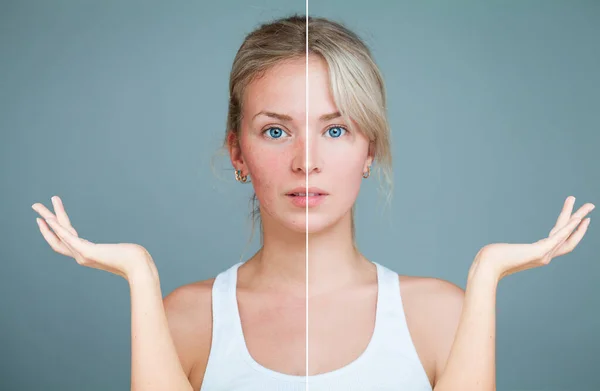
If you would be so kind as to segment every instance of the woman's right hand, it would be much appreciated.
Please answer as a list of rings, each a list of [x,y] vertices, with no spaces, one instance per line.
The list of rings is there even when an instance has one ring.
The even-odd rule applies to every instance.
[[[522,271],[547,265],[555,258],[569,253],[577,246],[584,236],[590,223],[590,218],[584,218],[595,208],[594,204],[586,203],[573,214],[575,197],[568,197],[565,201],[563,208],[554,226],[547,237],[532,243],[497,243],[486,245],[477,254],[469,272],[469,277],[475,274],[482,266],[488,275],[491,270],[492,275],[497,281],[509,275]]]
[[[157,277],[157,272],[152,258],[146,249],[139,245],[130,243],[108,244],[97,244],[79,237],[77,231],[73,228],[60,198],[56,195],[52,200],[56,216],[42,204],[38,203],[31,206],[43,219],[36,218],[37,223],[44,238],[55,252],[73,258],[81,265],[106,271],[119,275],[128,280],[137,272],[149,272]]]

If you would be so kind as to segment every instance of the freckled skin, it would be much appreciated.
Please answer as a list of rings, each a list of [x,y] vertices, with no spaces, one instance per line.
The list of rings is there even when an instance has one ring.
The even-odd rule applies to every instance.
[[[369,152],[369,141],[356,127],[337,118],[325,122],[320,120],[320,116],[338,111],[329,88],[329,75],[325,61],[312,55],[309,59],[309,92],[308,123],[306,108],[306,61],[303,57],[281,63],[268,70],[262,78],[253,81],[245,91],[239,148],[234,146],[230,149],[232,164],[244,174],[249,174],[260,205],[262,220],[269,219],[284,228],[297,232],[306,232],[306,210],[293,205],[285,194],[296,187],[304,187],[308,176],[308,185],[318,187],[329,193],[324,203],[309,210],[309,233],[315,233],[330,227],[349,215],[357,196],[363,179],[362,175],[373,160]],[[262,110],[290,116],[291,120],[287,121],[263,115],[252,118]],[[273,137],[272,128],[279,137]]]

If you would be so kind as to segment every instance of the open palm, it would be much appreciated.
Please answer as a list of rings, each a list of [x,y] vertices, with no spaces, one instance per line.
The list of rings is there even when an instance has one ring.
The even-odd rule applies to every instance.
[[[52,200],[56,216],[42,204],[38,203],[31,206],[42,218],[36,218],[41,233],[53,250],[63,255],[74,258],[78,264],[89,267],[107,271],[121,276],[128,279],[132,272],[141,266],[145,267],[153,265],[152,258],[146,249],[140,245],[129,243],[107,244],[97,244],[79,237],[78,233],[72,226],[61,199],[56,195]]]
[[[533,243],[522,244],[504,243],[496,243],[487,245],[480,250],[475,258],[473,270],[480,266],[491,267],[495,274],[499,279],[517,272],[549,264],[553,258],[570,253],[579,243],[585,234],[590,223],[590,218],[583,219],[595,208],[593,204],[587,203],[573,213],[575,197],[568,197],[558,218],[555,225],[551,230],[548,237],[539,240]]]

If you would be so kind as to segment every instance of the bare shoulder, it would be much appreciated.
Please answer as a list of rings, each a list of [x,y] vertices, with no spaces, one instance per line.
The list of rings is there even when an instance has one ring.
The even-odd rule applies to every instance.
[[[212,335],[212,288],[215,278],[200,281],[184,285],[177,288],[170,293],[163,299],[163,303],[171,335],[183,368],[193,386],[198,389],[201,384],[208,359]]]
[[[400,276],[401,295],[408,326],[414,343],[420,358],[432,383],[440,376],[444,369],[454,338],[462,310],[464,298],[464,290],[455,284],[445,280],[431,277]]]
[[[430,309],[443,310],[449,305],[458,305],[462,307],[462,303],[464,295],[464,290],[456,284],[442,279],[430,277],[407,276],[401,275],[399,277],[403,301],[416,301],[420,304],[425,305]]]

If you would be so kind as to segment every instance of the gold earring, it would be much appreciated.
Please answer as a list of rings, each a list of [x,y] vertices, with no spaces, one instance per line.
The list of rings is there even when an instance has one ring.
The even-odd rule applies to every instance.
[[[365,173],[363,173],[363,178],[368,178],[370,176],[371,170],[369,165],[367,168],[367,172]]]
[[[236,181],[243,183],[246,183],[247,181],[247,175],[242,176],[241,174],[241,170],[235,170],[235,177]]]

